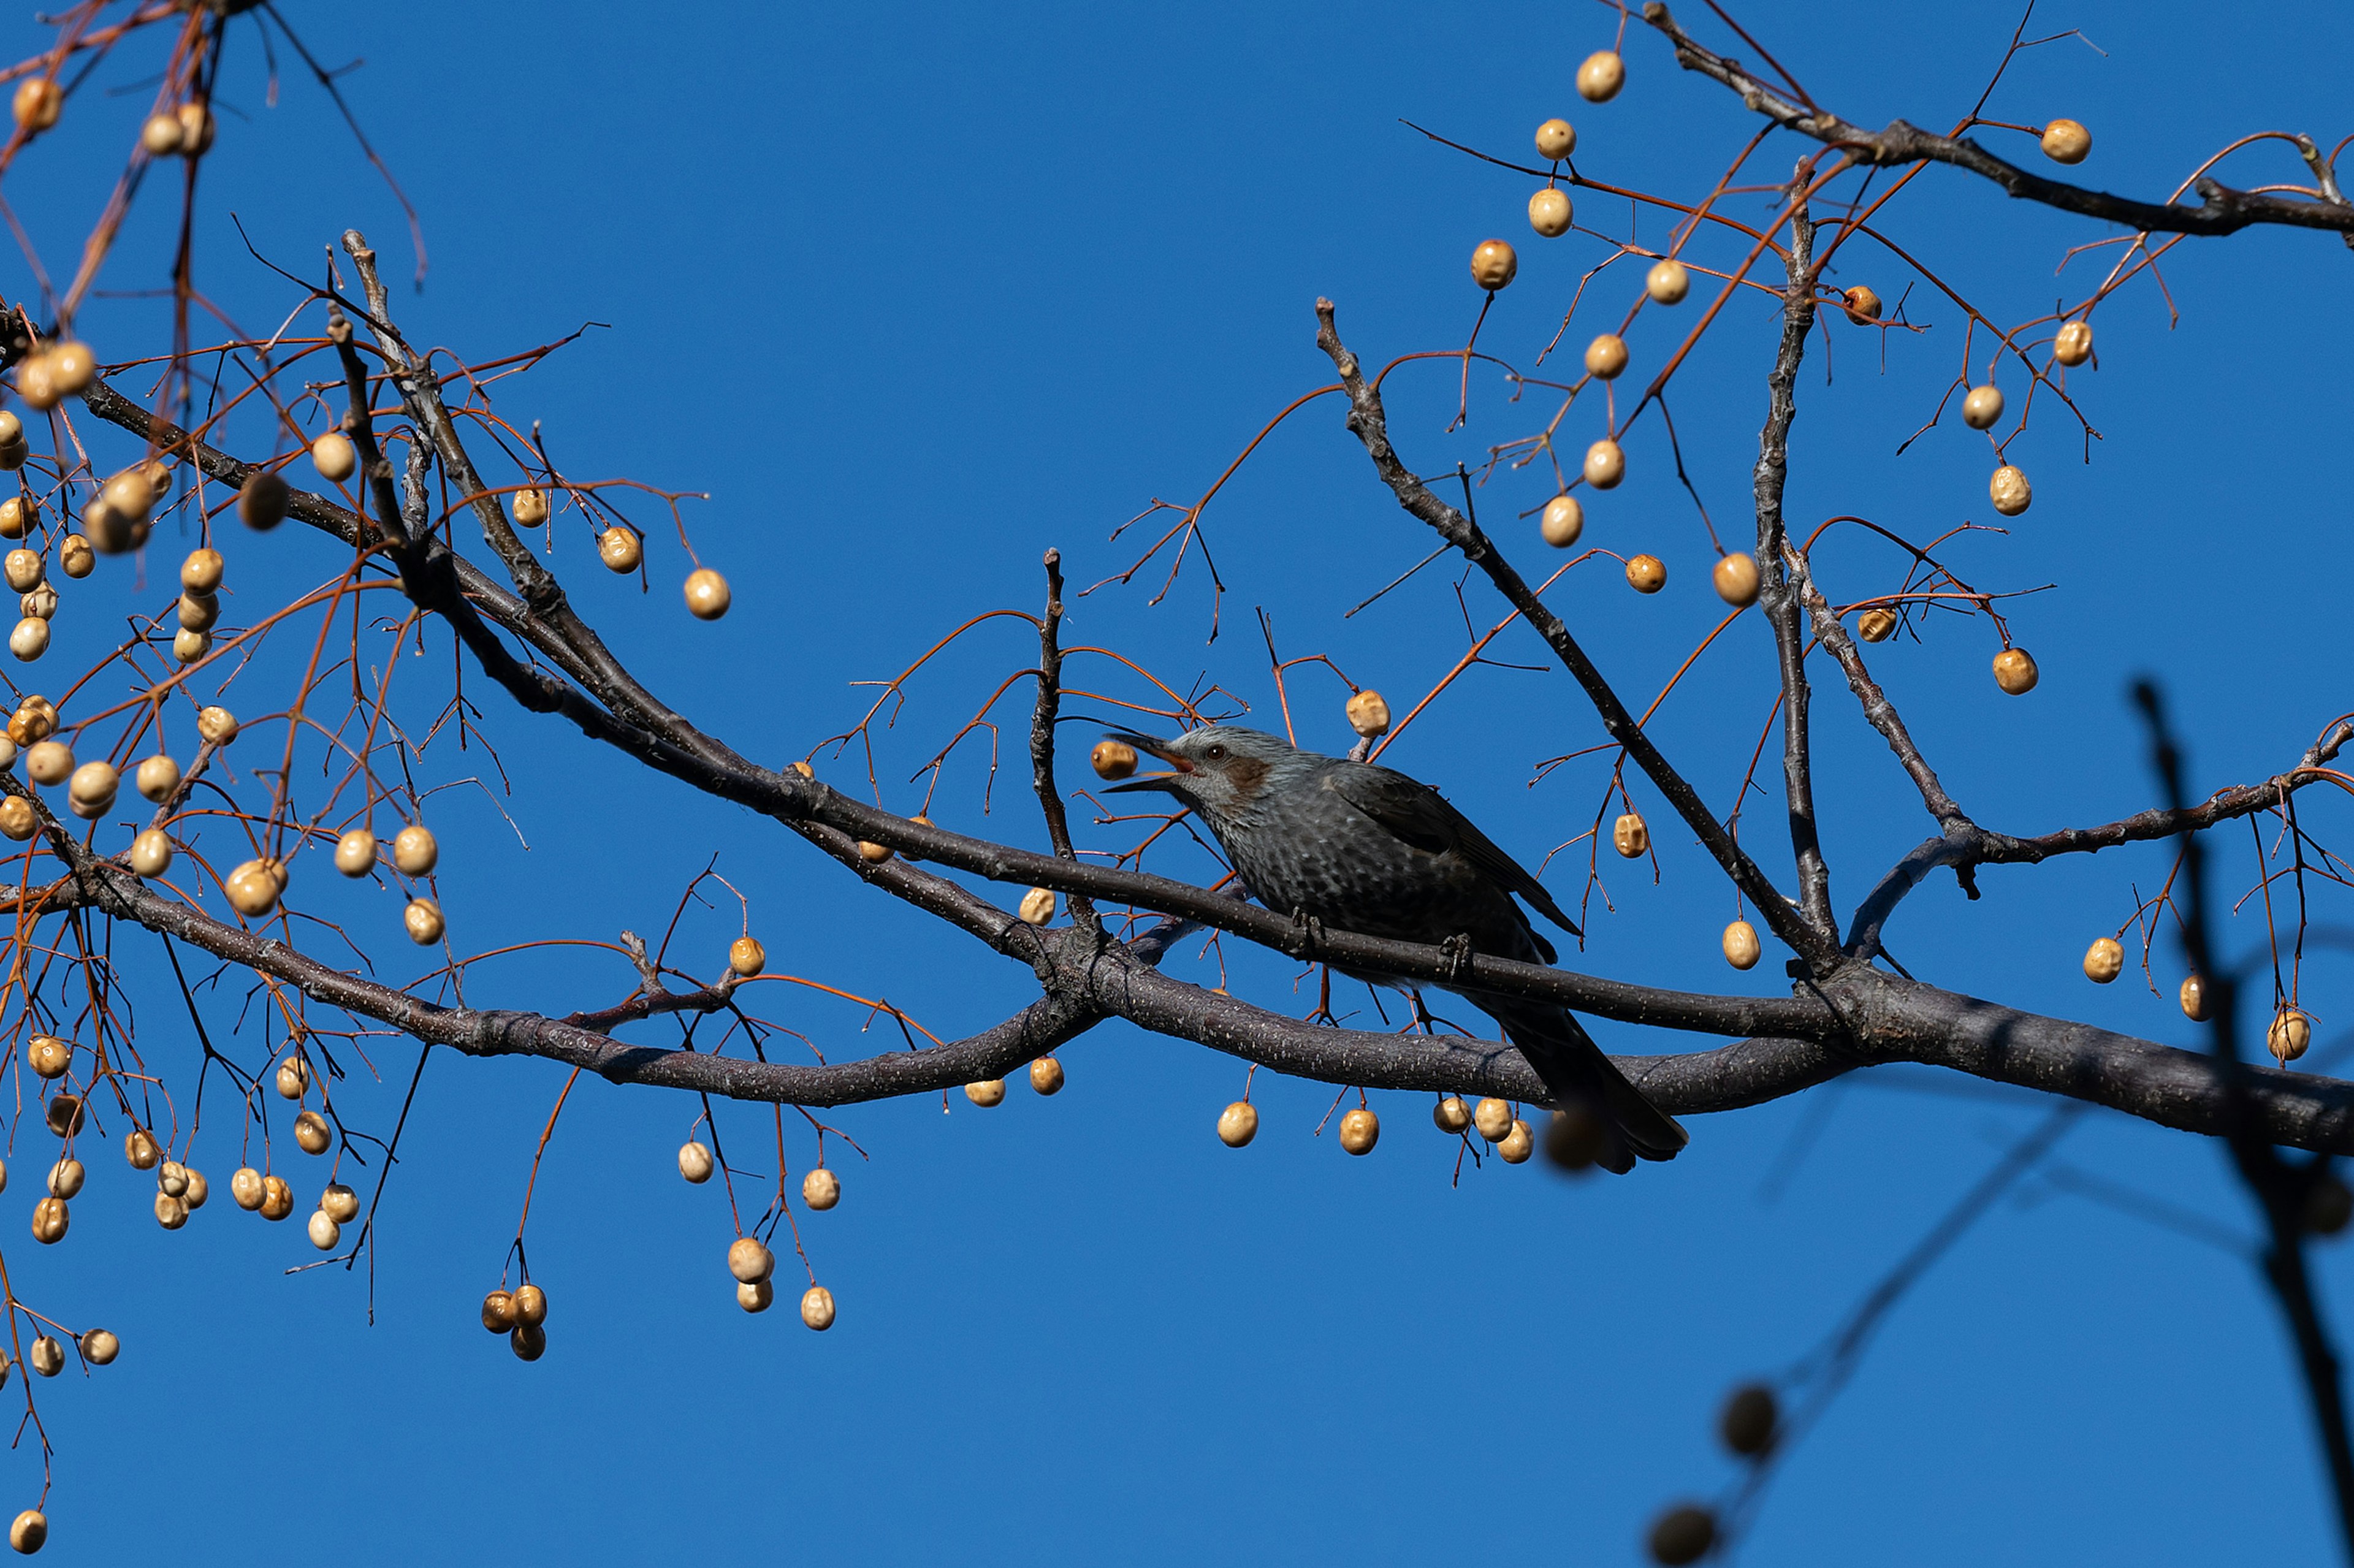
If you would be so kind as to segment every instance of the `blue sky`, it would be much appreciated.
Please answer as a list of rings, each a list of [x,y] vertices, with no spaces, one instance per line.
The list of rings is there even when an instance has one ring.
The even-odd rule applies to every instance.
[[[143,1181],[101,1162],[66,1246],[15,1254],[19,1292],[71,1321],[106,1322],[123,1358],[101,1376],[43,1386],[58,1449],[51,1553],[66,1561],[664,1561],[728,1554],[869,1563],[1426,1561],[1442,1553],[1631,1562],[1660,1505],[1731,1478],[1712,1446],[1715,1403],[1734,1381],[1787,1367],[2041,1111],[2030,1097],[1861,1083],[1697,1119],[1691,1149],[1630,1181],[1566,1185],[1534,1166],[1464,1173],[1416,1096],[1376,1096],[1386,1136],[1370,1159],[1311,1136],[1331,1091],[1257,1084],[1258,1140],[1238,1154],[1210,1132],[1241,1065],[1109,1026],[1064,1052],[1069,1087],[978,1111],[908,1102],[838,1118],[874,1156],[848,1162],[842,1206],[803,1219],[842,1319],[829,1335],[733,1305],[723,1198],[678,1181],[691,1101],[583,1082],[550,1146],[530,1229],[552,1305],[546,1360],[528,1367],[475,1326],[563,1071],[545,1063],[430,1063],[381,1223],[371,1326],[366,1283],[307,1260],[294,1226],[265,1226],[220,1202],[173,1235],[145,1218]],[[366,59],[343,85],[423,216],[433,268],[396,306],[412,337],[479,359],[605,323],[529,376],[502,385],[571,470],[710,492],[689,516],[737,609],[715,627],[678,610],[675,545],[656,540],[649,599],[600,572],[577,533],[556,556],[585,610],[662,692],[750,755],[803,756],[870,700],[848,683],[887,676],[964,616],[1040,597],[1040,552],[1058,545],[1086,584],[1127,565],[1106,541],[1151,498],[1198,494],[1263,422],[1330,367],[1313,349],[1311,301],[1337,300],[1353,347],[1378,361],[1459,344],[1479,307],[1469,247],[1490,233],[1521,246],[1481,344],[1523,364],[1604,250],[1531,236],[1527,181],[1425,143],[1411,120],[1524,158],[1533,126],[1575,121],[1588,176],[1687,195],[1702,190],[1752,123],[1649,36],[1629,36],[1629,87],[1606,107],[1569,89],[1613,26],[1602,7],[334,8],[297,17],[315,54]],[[2168,260],[2179,325],[2139,287],[2103,310],[2100,374],[2079,379],[2103,438],[2041,419],[2014,447],[2036,506],[2009,537],[1957,548],[1974,581],[2055,589],[2022,601],[2014,621],[2044,672],[2031,697],[2009,699],[1982,623],[1945,623],[1874,658],[1947,782],[1982,821],[2019,832],[2107,819],[2147,803],[2125,683],[2155,673],[2190,725],[2199,791],[2281,768],[2349,705],[2337,546],[2349,319],[2336,240],[2281,232],[2186,245]],[[2327,1509],[2284,1337],[2244,1259],[2077,1199],[2004,1204],[1906,1300],[1852,1387],[1795,1458],[1747,1547],[1752,1563],[2317,1561]],[[484,792],[436,805],[453,934],[462,948],[659,928],[690,877],[716,862],[751,899],[775,966],[872,994],[880,990],[945,1035],[985,1026],[1025,1001],[1029,977],[846,881],[796,840],[649,776],[484,692],[512,832]],[[1436,567],[1384,604],[1345,611],[1429,546],[1375,482],[1334,405],[1271,438],[1207,515],[1227,587],[1222,636],[1205,643],[1210,605],[1197,572],[1159,605],[1108,588],[1075,605],[1073,641],[1105,641],[1273,714],[1251,612],[1274,615],[1286,653],[1327,651],[1361,682],[1415,695],[1461,649],[1451,579]],[[2050,7],[2040,26],[2084,28],[2023,60],[1989,112],[2029,122],[2066,113],[2093,128],[2085,178],[2154,197],[2232,134],[2337,134],[2354,22],[2182,5]],[[310,82],[289,76],[273,109],[249,26],[235,35],[219,145],[205,169],[198,277],[249,328],[292,302],[246,254],[314,271],[323,247],[356,224],[404,274],[401,217]],[[2166,868],[2159,850],[1989,874],[1966,904],[1947,879],[1906,906],[1890,948],[1919,975],[2020,1005],[2191,1043],[2171,1002],[2126,983],[2096,992],[2075,971]],[[1808,366],[1793,449],[1793,518],[1860,513],[1925,531],[1986,514],[1979,438],[1947,425],[1898,460],[1959,351],[1954,311],[1876,354],[1839,323]],[[1481,671],[1384,758],[1436,783],[1525,858],[1584,830],[1600,790],[1590,765],[1529,787],[1539,760],[1600,737],[1560,673]],[[1945,123],[1968,106],[2012,18],[1912,6],[1742,13],[1819,98],[1861,123]],[[1705,545],[1654,423],[1630,442],[1629,483],[1589,508],[1589,540],[1666,559],[1670,587],[1639,600],[1605,570],[1574,578],[1561,601],[1622,690],[1645,701],[1714,619]],[[2058,256],[2104,234],[1942,170],[1917,180],[1889,227],[2000,320],[2083,291]],[[1681,832],[1661,834],[1664,880],[1616,878],[1581,962],[1656,984],[1772,990],[1777,952],[1746,979],[1714,957],[1732,899]],[[85,231],[145,102],[143,57],[106,69],[9,177],[7,197],[56,270]],[[1676,383],[1686,461],[1720,527],[1745,529],[1772,319],[1737,308]],[[1826,842],[1842,909],[1927,830],[1836,683],[1818,685]],[[1755,618],[1737,626],[1655,726],[1712,801],[1728,800],[1773,687]],[[2253,1235],[2219,1150],[2107,1115],[2086,1118],[2062,1157]],[[1392,429],[1426,473],[1539,421],[1478,376],[1470,429],[1447,435],[1451,369],[1400,372]],[[1000,675],[1023,661],[1018,632],[945,661],[887,740],[884,803]],[[565,1011],[619,1000],[631,981],[613,962],[559,955],[483,969],[476,1002]],[[292,530],[228,545],[232,584],[260,596],[317,580],[333,548]],[[1043,836],[1016,779],[981,813],[977,761],[953,770],[933,815],[1035,844]],[[151,288],[166,275],[171,215],[150,194],[106,280]],[[345,1093],[388,1128],[414,1057],[390,1044]],[[121,300],[91,313],[101,356],[154,344],[157,308]],[[1482,517],[1533,565],[1527,472],[1481,496]],[[1888,556],[1849,542],[1824,552],[1835,598],[1884,590]],[[790,1011],[832,1055],[881,1046],[851,1009]],[[1302,679],[1302,740],[1339,748],[1339,687]],[[2342,954],[2307,972],[2325,1040],[2346,1030]],[[1289,966],[1235,954],[1235,984],[1289,1006]],[[1840,281],[1897,296],[1898,264],[1858,243]],[[195,1058],[158,999],[142,1035],[185,1078]],[[87,656],[114,622],[67,616],[52,660]],[[682,940],[716,968],[732,911],[690,920]],[[2325,1249],[2317,1267],[2335,1317],[2354,1298],[2354,1266]],[[216,1187],[236,1161],[225,1118],[198,1135]],[[37,1462],[6,1459],[0,1513],[37,1488]],[[494,774],[477,755],[429,754],[439,781]],[[756,1150],[765,1112],[723,1109],[722,1132]],[[16,1191],[29,1206],[40,1138],[17,1139]],[[1664,323],[1635,338],[1638,371],[1663,353]]]

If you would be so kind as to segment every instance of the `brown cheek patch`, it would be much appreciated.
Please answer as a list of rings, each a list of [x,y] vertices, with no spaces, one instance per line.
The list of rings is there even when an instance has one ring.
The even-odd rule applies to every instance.
[[[1225,771],[1239,800],[1248,801],[1257,795],[1264,785],[1269,769],[1269,765],[1258,758],[1236,758]]]

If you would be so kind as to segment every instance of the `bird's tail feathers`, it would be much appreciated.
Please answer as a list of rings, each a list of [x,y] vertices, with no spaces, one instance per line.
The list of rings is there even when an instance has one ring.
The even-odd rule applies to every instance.
[[[1635,1159],[1663,1161],[1674,1158],[1690,1139],[1685,1128],[1653,1104],[1626,1078],[1572,1014],[1555,1006],[1496,998],[1482,998],[1479,1004],[1501,1023],[1509,1038],[1520,1048],[1563,1108],[1583,1103],[1602,1118],[1610,1133],[1596,1162],[1621,1174],[1631,1169]]]

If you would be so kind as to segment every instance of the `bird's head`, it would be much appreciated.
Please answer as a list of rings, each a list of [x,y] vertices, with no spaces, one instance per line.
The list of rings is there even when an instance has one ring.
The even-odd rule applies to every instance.
[[[1245,727],[1220,725],[1199,727],[1167,739],[1123,731],[1110,732],[1112,737],[1169,765],[1169,772],[1140,777],[1111,787],[1107,792],[1167,791],[1216,823],[1238,816],[1286,773],[1311,764],[1317,759],[1271,735]]]

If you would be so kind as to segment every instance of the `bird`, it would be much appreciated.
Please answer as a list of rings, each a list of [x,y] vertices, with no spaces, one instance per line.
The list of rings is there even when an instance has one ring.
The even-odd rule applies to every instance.
[[[1171,769],[1116,784],[1105,792],[1161,791],[1187,806],[1214,834],[1246,886],[1269,910],[1364,936],[1457,948],[1500,959],[1551,964],[1556,950],[1514,900],[1516,896],[1573,936],[1580,933],[1542,884],[1431,787],[1387,767],[1310,752],[1255,728],[1221,724],[1197,726],[1168,739],[1121,730],[1110,736],[1160,760]],[[1543,1001],[1448,984],[1496,1021],[1546,1085],[1559,1108],[1586,1107],[1606,1129],[1596,1162],[1623,1174],[1636,1159],[1669,1160],[1688,1142],[1686,1131],[1630,1084],[1566,1009]],[[1415,981],[1342,967],[1354,979],[1413,992]]]

